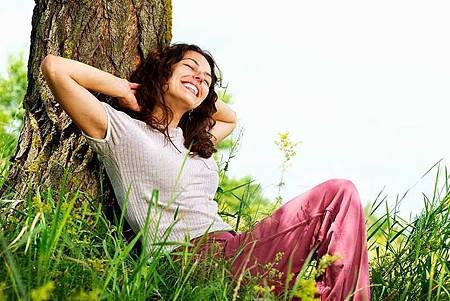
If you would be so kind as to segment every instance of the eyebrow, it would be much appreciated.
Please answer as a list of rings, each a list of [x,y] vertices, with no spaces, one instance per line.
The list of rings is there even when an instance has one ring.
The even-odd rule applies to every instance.
[[[199,65],[199,64],[195,59],[191,58],[183,58],[185,59],[192,60],[198,67]],[[210,73],[206,72],[204,73],[207,75],[212,79],[212,77]]]

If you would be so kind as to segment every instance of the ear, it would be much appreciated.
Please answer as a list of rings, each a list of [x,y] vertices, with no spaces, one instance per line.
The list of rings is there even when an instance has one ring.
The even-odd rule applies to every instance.
[[[169,90],[169,84],[170,83],[166,82],[162,85],[162,92],[165,93]]]

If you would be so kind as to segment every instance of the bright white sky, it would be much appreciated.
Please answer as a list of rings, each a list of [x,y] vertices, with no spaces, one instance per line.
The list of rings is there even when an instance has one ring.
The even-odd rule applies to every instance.
[[[235,103],[232,107],[238,114],[245,132],[238,156],[231,162],[230,175],[239,177],[249,174],[262,184],[266,195],[276,196],[275,184],[279,181],[281,156],[274,143],[278,132],[289,131],[293,139],[302,141],[297,156],[287,174],[286,188],[281,195],[287,200],[329,178],[346,178],[352,180],[359,189],[363,202],[372,201],[383,187],[392,202],[414,184],[438,160],[443,159],[442,167],[450,161],[449,117],[450,107],[450,42],[448,38],[450,1],[349,1],[281,1],[275,6],[273,1],[199,1],[173,0],[173,42],[195,43],[211,52],[221,68]],[[0,70],[4,72],[7,54],[23,49],[28,53],[33,0],[0,3]],[[418,213],[423,206],[421,194],[432,192],[436,170],[419,182],[402,203],[401,212],[405,215]]]

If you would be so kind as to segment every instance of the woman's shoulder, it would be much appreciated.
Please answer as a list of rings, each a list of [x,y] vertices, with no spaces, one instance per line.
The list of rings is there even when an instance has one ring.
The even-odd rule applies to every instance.
[[[116,107],[109,104],[105,102],[101,102],[102,104],[105,108],[109,117],[112,119],[118,119],[124,121],[133,122],[137,121],[141,122],[141,121],[134,118],[125,112]]]
[[[134,118],[122,111],[105,102],[101,102],[105,109],[107,118],[107,123],[106,136],[102,139],[93,138],[82,132],[82,134],[87,140],[90,145],[98,152],[104,152],[109,149],[113,148],[117,146],[126,144],[126,141],[132,141],[137,139],[137,136],[142,136],[143,134],[142,130],[146,124],[139,120]]]
[[[152,128],[150,125],[134,116],[132,116],[126,112],[107,103],[103,103],[108,113],[111,122],[117,124],[125,125],[125,123],[128,127],[128,131],[127,132],[132,129],[129,127],[134,127],[149,130],[152,132],[154,132],[158,130]]]

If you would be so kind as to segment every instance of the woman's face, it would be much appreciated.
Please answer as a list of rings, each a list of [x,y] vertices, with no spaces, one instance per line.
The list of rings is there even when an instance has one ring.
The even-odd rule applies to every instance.
[[[211,74],[211,69],[209,63],[203,55],[194,51],[187,51],[181,60],[172,66],[172,75],[168,82],[168,89],[164,96],[166,102],[172,109],[177,111],[182,114],[199,106],[209,93],[209,87],[212,81]]]

